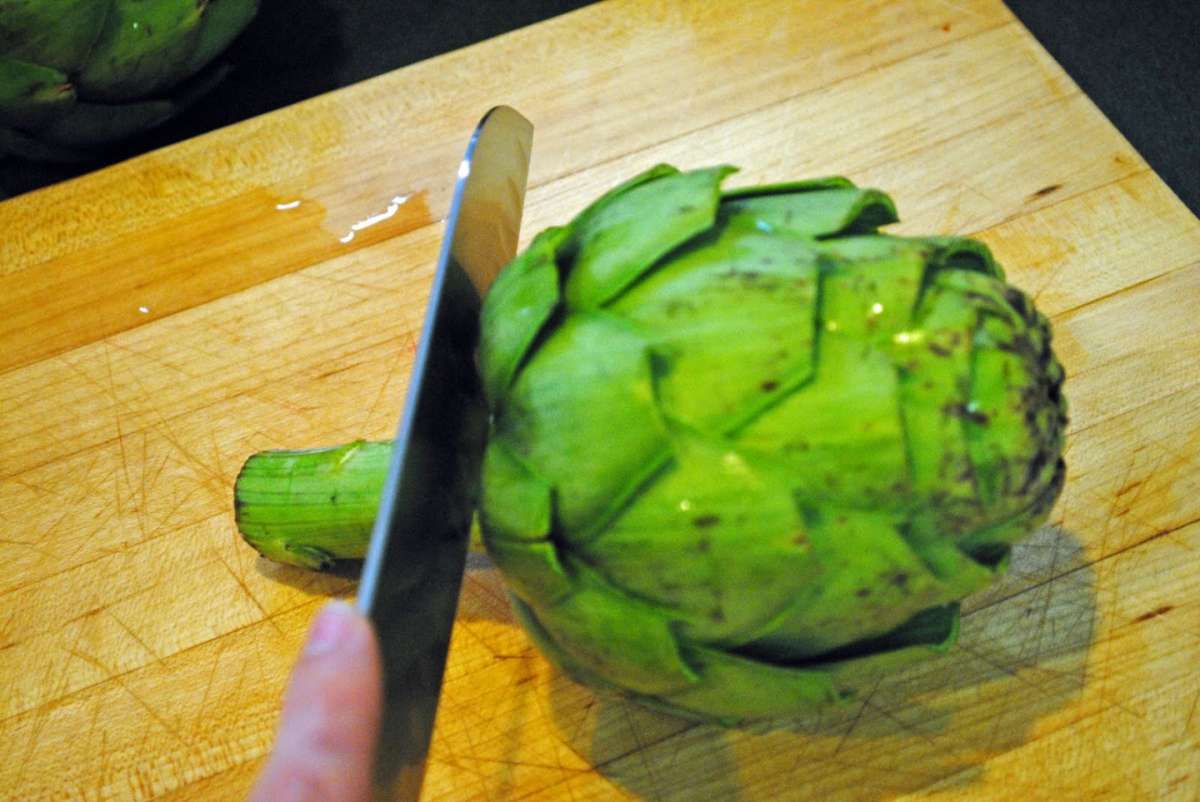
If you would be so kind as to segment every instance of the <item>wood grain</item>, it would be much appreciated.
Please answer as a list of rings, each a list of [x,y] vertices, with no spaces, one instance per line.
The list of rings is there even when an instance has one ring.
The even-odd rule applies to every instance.
[[[603,189],[659,160],[685,167],[734,162],[742,184],[838,173],[891,192],[901,209],[900,232],[977,234],[1053,320],[1071,403],[1068,485],[1049,525],[1020,546],[1005,581],[968,601],[961,646],[944,659],[881,683],[863,703],[774,731],[719,731],[599,698],[553,672],[513,621],[495,570],[475,564],[464,583],[425,793],[426,800],[1194,799],[1200,796],[1200,462],[1200,224],[998,1],[990,0],[678,3],[606,2],[0,205],[0,556],[0,797],[23,800],[237,799],[244,795],[272,741],[281,690],[307,624],[326,596],[353,594],[353,582],[265,563],[237,538],[229,506],[232,481],[243,459],[260,448],[309,446],[390,434],[406,384],[454,168],[475,118],[493,102],[512,102],[538,126],[523,238],[568,217]],[[388,221],[346,234],[402,197]]]

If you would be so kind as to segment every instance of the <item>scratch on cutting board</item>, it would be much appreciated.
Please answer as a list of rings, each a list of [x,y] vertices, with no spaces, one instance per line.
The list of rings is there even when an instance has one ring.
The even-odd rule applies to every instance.
[[[232,567],[214,546],[213,547],[209,549],[238,585],[249,601],[257,608],[261,615],[261,620],[271,625],[280,636],[284,634],[280,626],[251,591],[244,577],[237,574]]]
[[[110,346],[131,356],[139,359],[143,359],[182,375],[187,378],[193,378],[187,371],[180,367],[169,362],[155,354],[152,350],[140,351],[120,343],[116,338],[108,338],[104,342]]]
[[[41,735],[49,718],[49,710],[44,707],[37,710],[34,719],[33,730],[29,737],[28,746],[20,762],[17,776],[14,782],[15,786],[20,787],[26,772],[32,763],[31,757],[39,748]]]
[[[108,380],[108,390],[113,406],[112,410],[122,462],[124,479],[127,487],[131,487],[129,476],[129,463],[125,445],[125,436],[121,421],[120,399],[117,394],[112,364],[111,346],[106,339],[102,341]],[[120,505],[120,495],[118,491],[116,504]]]
[[[224,478],[221,473],[201,460],[183,445],[179,437],[171,428],[167,418],[158,411],[160,429],[159,433],[183,456],[186,461],[196,469],[198,473],[208,480],[215,482],[224,490]]]
[[[163,657],[155,650],[141,637],[112,611],[111,607],[102,608],[108,615],[113,620],[134,640],[161,666],[165,666]]]
[[[108,668],[97,658],[83,652],[78,649],[77,643],[67,652],[72,656],[98,669],[107,679],[112,681],[139,704],[150,716],[182,745],[187,749],[191,750],[194,746],[153,707],[143,698],[129,688],[122,678],[122,675]]]
[[[381,383],[376,398],[367,411],[362,424],[359,428],[360,431],[369,431],[369,426],[377,411],[387,390],[390,386],[403,360],[399,359],[390,359],[388,371],[385,380]],[[410,332],[406,332],[401,339],[403,351],[415,350],[416,342],[414,335]]]
[[[839,740],[832,753],[833,755],[837,755],[841,751],[861,720],[871,701],[877,692],[883,680],[877,680],[861,704],[857,713],[844,734]]]
[[[223,638],[218,638],[215,645],[216,651],[212,663],[212,667],[210,671],[198,706],[199,716],[194,728],[197,735],[202,734],[202,724],[207,720],[210,713],[208,702],[221,660],[227,649],[227,641]]]
[[[34,535],[34,540],[29,543],[24,543],[24,541],[14,541],[14,543],[20,543],[39,553],[43,556],[55,561],[60,557],[55,553],[40,545],[34,545],[34,543],[40,543],[48,538],[51,533],[71,514],[71,509],[69,506],[46,528]]]
[[[43,557],[47,561],[52,561],[58,559],[57,555],[39,546],[32,542],[12,539],[0,539],[0,545],[4,545],[15,546],[28,549],[35,552]],[[66,516],[66,512],[49,528],[51,529]]]
[[[367,291],[366,295],[356,297],[356,300],[369,300],[393,293],[396,288],[389,286],[377,285],[347,278],[338,278],[314,274],[308,271],[302,271],[294,275],[304,279],[335,285],[358,288]]]

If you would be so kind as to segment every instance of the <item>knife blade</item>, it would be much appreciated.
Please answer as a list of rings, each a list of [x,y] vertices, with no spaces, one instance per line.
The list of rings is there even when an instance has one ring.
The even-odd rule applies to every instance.
[[[459,169],[421,335],[389,467],[362,572],[357,601],[358,609],[371,618],[378,634],[384,666],[384,709],[373,780],[377,799],[416,801],[422,784],[465,563],[471,523],[478,490],[479,464],[486,438],[487,414],[474,361],[482,297],[500,270],[516,254],[532,141],[532,124],[512,108],[500,105],[485,113],[471,137]]]

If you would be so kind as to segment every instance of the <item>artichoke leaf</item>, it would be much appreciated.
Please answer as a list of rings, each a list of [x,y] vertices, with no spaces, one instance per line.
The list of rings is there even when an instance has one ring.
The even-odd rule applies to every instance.
[[[650,343],[655,355],[655,383],[658,400],[664,414],[693,428],[718,433],[734,430],[764,407],[812,377],[818,271],[815,252],[753,229],[745,219],[724,220],[717,230],[686,246],[670,261],[613,302],[607,309],[633,322]]]
[[[940,531],[966,531],[977,525],[982,510],[976,487],[975,470],[967,445],[964,420],[977,414],[972,400],[970,375],[973,337],[980,313],[975,305],[963,303],[962,293],[936,284],[924,293],[910,328],[893,336],[891,356],[900,372],[900,402],[913,486],[929,513],[929,525]]]
[[[489,557],[502,572],[510,592],[526,602],[539,608],[556,604],[574,593],[573,579],[561,560],[557,546],[549,540],[514,540],[496,536],[484,529],[484,540]]]
[[[924,237],[914,241],[923,243],[931,247],[930,266],[936,272],[945,272],[951,276],[959,271],[980,273],[995,279],[1004,279],[1003,269],[995,260],[989,248],[980,241],[964,237]]]
[[[616,587],[660,608],[663,616],[680,622],[680,635],[689,641],[735,646],[789,605],[796,585],[819,578],[803,523],[787,484],[767,466],[751,464],[732,444],[687,431],[674,431],[672,462],[607,526],[602,539],[567,546]]]
[[[811,506],[804,510],[805,531],[819,569],[814,579],[793,587],[792,603],[740,650],[749,655],[778,662],[811,659],[854,642],[883,635],[926,608],[955,600],[954,587],[937,579],[903,535],[904,521],[893,515],[867,510],[843,509]]]
[[[500,440],[495,440],[488,444],[484,456],[482,472],[482,493],[479,505],[482,528],[492,543],[497,539],[538,540],[548,538],[552,527],[552,495],[550,486],[543,480],[533,475]]]
[[[843,235],[874,233],[878,227],[898,221],[895,207],[889,196],[877,190],[837,185],[832,181],[827,181],[829,186],[815,188],[804,182],[793,186],[780,185],[762,190],[748,190],[732,193],[722,202],[722,213],[752,215],[765,230],[785,232],[802,237],[821,238]]]
[[[113,4],[112,0],[56,0],[52,3],[41,0],[0,0],[0,52],[11,57],[49,66],[65,73],[72,73],[83,65],[104,28],[105,22]]]
[[[544,628],[553,634],[554,643],[576,662],[586,665],[590,672],[605,680],[635,693],[662,694],[683,688],[696,680],[696,674],[681,655],[674,626],[657,607],[647,604],[612,587],[588,567],[575,561],[570,569],[574,589],[569,595],[549,604],[531,604],[530,609]]]
[[[537,235],[527,248],[502,271],[489,290],[482,307],[479,361],[486,396],[491,406],[495,407],[511,383],[536,336],[550,318],[559,303],[559,278],[556,260],[558,249],[568,233],[566,227],[549,228]]]
[[[564,258],[569,261],[564,294],[571,309],[590,309],[601,307],[635,281],[661,257],[713,225],[720,196],[720,182],[736,168],[718,167],[684,173],[662,175],[644,180],[598,203],[572,223],[570,239],[565,248]]]
[[[554,489],[558,524],[570,536],[601,527],[606,519],[667,458],[668,434],[655,405],[649,353],[646,342],[626,323],[606,313],[591,312],[570,317],[544,341],[517,378],[493,421],[493,438],[503,442],[519,460]]]
[[[67,76],[57,69],[6,57],[0,55],[0,124],[27,129],[35,129],[47,123],[71,107],[75,99],[75,94]]]
[[[107,17],[104,27],[87,61],[78,71],[76,82],[81,93],[105,101],[124,101],[149,96],[174,85],[190,76],[190,62],[204,13],[204,4],[191,0],[161,0],[152,3],[139,0],[113,0],[111,13]]]
[[[207,0],[204,9],[204,13],[191,56],[183,72],[184,75],[192,75],[204,68],[236,39],[256,15],[258,8],[258,0]]]
[[[887,355],[856,338],[838,337],[835,332],[820,331],[818,351],[819,359],[813,380],[762,413],[734,435],[739,448],[751,459],[778,463],[796,497],[804,503],[823,503],[839,507],[902,511],[912,507],[910,474],[900,411],[897,373]]]
[[[861,643],[838,654],[828,655],[826,659],[811,665],[811,669],[827,673],[834,685],[845,693],[852,693],[878,682],[888,675],[945,654],[958,640],[960,625],[960,607],[958,603],[950,603],[923,611],[896,629],[879,638]]]
[[[685,658],[699,679],[683,689],[643,701],[682,717],[711,721],[727,726],[734,726],[746,720],[777,718],[792,711],[821,708],[843,703],[851,696],[851,690],[839,690],[831,673],[820,668],[794,667],[780,665],[710,648],[690,647],[685,650]]]

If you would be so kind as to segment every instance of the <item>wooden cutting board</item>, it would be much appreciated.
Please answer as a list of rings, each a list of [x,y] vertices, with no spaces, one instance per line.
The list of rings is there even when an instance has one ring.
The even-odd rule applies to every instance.
[[[1002,585],[969,601],[961,644],[945,659],[887,681],[850,708],[773,732],[720,731],[598,698],[552,671],[511,618],[496,571],[474,562],[465,581],[426,787],[425,800],[749,800],[1018,799],[1195,800],[1200,792],[1200,324],[1200,224],[997,0],[857,0],[853,2],[613,2],[596,5],[0,205],[0,794],[16,800],[241,799],[271,746],[281,691],[310,618],[328,596],[353,594],[353,582],[265,563],[237,537],[231,514],[231,485],[242,460],[257,450],[391,436],[402,399],[456,166],[475,119],[494,102],[513,103],[538,126],[523,239],[570,216],[601,190],[660,160],[686,168],[731,161],[745,184],[836,173],[892,192],[902,215],[897,232],[977,234],[1053,320],[1072,407],[1068,484],[1050,524],[1021,546]]]

